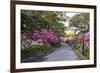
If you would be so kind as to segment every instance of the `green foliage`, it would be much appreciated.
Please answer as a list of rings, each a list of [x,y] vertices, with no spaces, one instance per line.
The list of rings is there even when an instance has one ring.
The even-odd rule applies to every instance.
[[[85,49],[84,52],[85,59],[89,59],[89,50]]]
[[[88,59],[89,59],[89,51],[85,46],[84,49],[84,54],[82,54],[82,45],[77,43],[76,43],[72,45],[72,47],[76,52],[77,50],[77,54],[78,52],[81,57],[81,59],[85,59],[83,60]]]
[[[81,47],[81,45],[79,44],[75,44],[71,46],[73,47],[72,48],[79,50]]]
[[[82,31],[80,30],[85,29],[85,31],[89,31],[89,21],[90,21],[89,17],[89,13],[79,13],[81,14],[77,14],[70,19],[69,24],[69,25],[73,27],[77,27],[77,31],[78,30]]]
[[[35,29],[50,28],[55,32],[59,34],[59,35],[63,35],[60,33],[64,33],[65,27],[63,23],[62,22],[62,21],[66,21],[65,18],[66,20],[65,16],[65,12],[61,12],[51,11],[41,11],[27,10],[21,10],[21,27],[22,31],[32,31],[33,27]]]
[[[20,56],[25,57],[27,57],[33,55],[31,54],[36,54],[45,52],[50,49],[54,47],[53,46],[49,44],[45,44],[41,45],[33,45],[27,48],[21,50],[22,55]]]

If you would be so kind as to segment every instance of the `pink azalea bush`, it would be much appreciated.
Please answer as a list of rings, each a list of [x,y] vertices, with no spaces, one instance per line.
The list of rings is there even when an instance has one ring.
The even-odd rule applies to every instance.
[[[86,47],[89,48],[89,42],[90,38],[89,40],[90,36],[89,32],[88,32],[84,34],[81,34],[80,37],[80,43],[83,43],[83,39],[84,41],[84,43]],[[83,37],[84,35],[84,38]]]
[[[45,43],[50,43],[54,45],[56,45],[60,43],[60,39],[57,34],[50,29],[43,29],[39,30],[33,29],[31,33],[31,39],[35,41],[36,41],[40,40],[38,41]]]

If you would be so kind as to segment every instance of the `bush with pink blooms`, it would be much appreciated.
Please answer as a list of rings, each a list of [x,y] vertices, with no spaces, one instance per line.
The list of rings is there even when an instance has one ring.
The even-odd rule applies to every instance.
[[[22,40],[25,36],[27,40],[28,39],[29,39],[33,41],[38,41],[44,43],[49,43],[53,45],[57,45],[60,44],[60,40],[61,41],[59,36],[56,34],[58,33],[56,33],[50,29],[45,29],[47,28],[43,29],[39,29],[41,30],[34,29],[30,32],[23,32],[22,35]]]
[[[86,46],[88,49],[89,47],[89,39],[90,41],[89,36],[90,36],[88,31],[87,33],[80,35],[80,43],[82,44],[84,40],[85,47]]]
[[[56,45],[60,44],[60,39],[58,35],[50,29],[43,29],[39,30],[33,29],[31,33],[31,39],[35,41],[40,40],[41,40],[41,42],[45,43],[49,43],[55,46]]]

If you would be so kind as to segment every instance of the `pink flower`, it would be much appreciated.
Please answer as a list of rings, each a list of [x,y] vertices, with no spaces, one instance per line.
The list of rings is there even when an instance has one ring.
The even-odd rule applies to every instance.
[[[32,33],[32,38],[31,36],[32,40],[36,40],[41,39],[43,41],[41,42],[47,43],[47,42],[52,44],[55,45],[59,44],[60,42],[60,40],[56,33],[49,29],[48,29],[34,30],[33,28]]]
[[[83,43],[83,40],[85,45],[88,49],[89,47],[89,43],[90,45],[89,40],[90,42],[90,36],[88,31],[87,33],[81,34],[80,37],[80,43]],[[83,37],[84,35],[84,39]]]

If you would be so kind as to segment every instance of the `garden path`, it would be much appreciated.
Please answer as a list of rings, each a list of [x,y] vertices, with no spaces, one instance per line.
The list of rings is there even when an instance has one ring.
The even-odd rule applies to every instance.
[[[57,49],[57,50],[46,56],[45,55],[46,59],[45,61],[63,61],[74,60],[78,60],[79,58],[78,57],[71,47],[67,44],[62,42],[60,47],[58,48],[54,48],[56,49]]]

